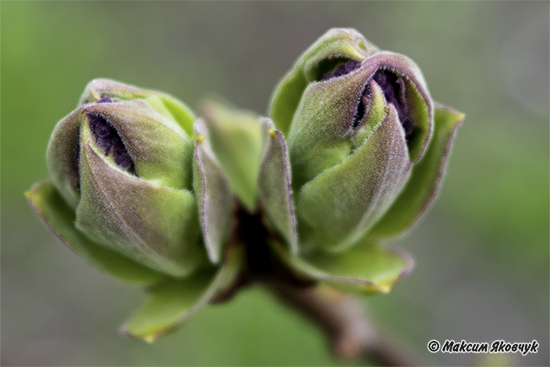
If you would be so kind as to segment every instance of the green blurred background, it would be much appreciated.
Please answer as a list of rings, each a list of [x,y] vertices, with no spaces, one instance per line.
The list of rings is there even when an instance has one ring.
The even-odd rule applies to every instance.
[[[220,93],[239,106],[265,113],[271,90],[298,55],[328,28],[336,26],[354,27],[379,47],[408,55],[421,66],[434,99],[466,113],[466,120],[458,134],[447,177],[437,204],[413,234],[394,243],[414,253],[418,266],[411,276],[396,286],[389,295],[361,299],[377,321],[436,365],[489,364],[488,355],[428,354],[425,346],[430,339],[488,342],[498,339],[527,342],[536,339],[541,345],[539,353],[527,356],[515,355],[503,362],[520,365],[548,365],[549,281],[549,3],[543,2],[174,2],[1,2],[2,242],[2,365],[338,365],[328,352],[323,336],[310,324],[283,308],[261,289],[248,289],[227,305],[206,307],[180,331],[150,345],[118,335],[117,327],[145,298],[140,289],[128,288],[103,275],[61,245],[32,212],[22,195],[33,183],[47,177],[44,155],[48,138],[57,121],[72,110],[89,79],[107,77],[145,87],[168,91],[195,107],[201,97]]]

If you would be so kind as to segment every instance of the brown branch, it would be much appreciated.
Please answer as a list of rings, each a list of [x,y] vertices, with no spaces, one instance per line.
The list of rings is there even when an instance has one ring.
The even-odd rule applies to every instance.
[[[296,310],[309,319],[328,336],[333,352],[337,357],[348,360],[363,358],[377,365],[384,366],[399,366],[426,365],[415,355],[373,326],[368,320],[362,307],[354,297],[329,287],[321,285],[306,287],[293,285],[287,282],[263,279],[263,283],[285,304]]]

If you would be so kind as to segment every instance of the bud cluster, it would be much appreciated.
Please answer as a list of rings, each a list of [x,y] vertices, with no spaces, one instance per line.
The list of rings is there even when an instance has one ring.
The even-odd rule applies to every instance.
[[[147,286],[151,293],[149,301],[121,328],[123,333],[150,341],[174,329],[204,304],[228,299],[243,283],[269,278],[304,284],[322,283],[345,291],[363,293],[385,293],[412,270],[414,260],[406,252],[381,246],[383,240],[403,234],[417,223],[437,194],[457,127],[465,116],[433,102],[420,69],[407,56],[380,50],[353,29],[330,29],[301,55],[273,91],[267,118],[217,101],[204,102],[199,117],[183,103],[170,95],[105,79],[96,79],[88,84],[76,109],[56,124],[45,155],[51,178],[37,184],[25,195],[36,212],[66,245],[103,271],[121,280]]]

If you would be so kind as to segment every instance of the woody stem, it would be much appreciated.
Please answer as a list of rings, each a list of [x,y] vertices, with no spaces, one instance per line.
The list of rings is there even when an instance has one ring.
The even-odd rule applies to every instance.
[[[376,328],[366,317],[364,310],[354,297],[329,287],[321,285],[306,287],[298,286],[285,282],[264,279],[263,283],[285,304],[294,309],[310,320],[327,335],[333,352],[337,357],[348,360],[362,358],[381,366],[401,366],[426,365],[415,355]]]

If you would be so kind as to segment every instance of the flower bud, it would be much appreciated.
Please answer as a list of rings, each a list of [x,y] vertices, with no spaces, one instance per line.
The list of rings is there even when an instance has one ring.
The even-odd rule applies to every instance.
[[[57,124],[50,140],[47,151],[47,163],[53,185],[75,213],[75,226],[78,231],[94,242],[117,252],[156,271],[179,277],[190,273],[200,265],[204,256],[199,245],[200,237],[196,201],[192,191],[193,125],[194,117],[190,110],[171,96],[158,92],[145,90],[109,80],[98,79],[89,83],[81,99],[80,106]]]
[[[415,202],[406,209],[400,224],[387,231],[375,231],[385,236],[394,235],[409,227],[425,209],[435,194],[441,175],[427,175],[428,171],[442,172],[449,150],[439,150],[429,169],[419,170],[414,168],[422,163],[433,141],[434,121],[434,105],[421,72],[414,62],[403,55],[379,50],[354,29],[331,29],[302,54],[276,88],[272,96],[269,113],[275,124],[286,136],[292,172],[292,187],[295,193],[296,209],[301,247],[306,249],[319,248],[333,252],[341,251],[355,245],[374,228],[401,195],[406,195],[398,201]],[[438,137],[446,147],[452,140],[454,129],[463,118],[457,118],[452,129]],[[407,183],[421,180],[429,186],[408,190]]]

